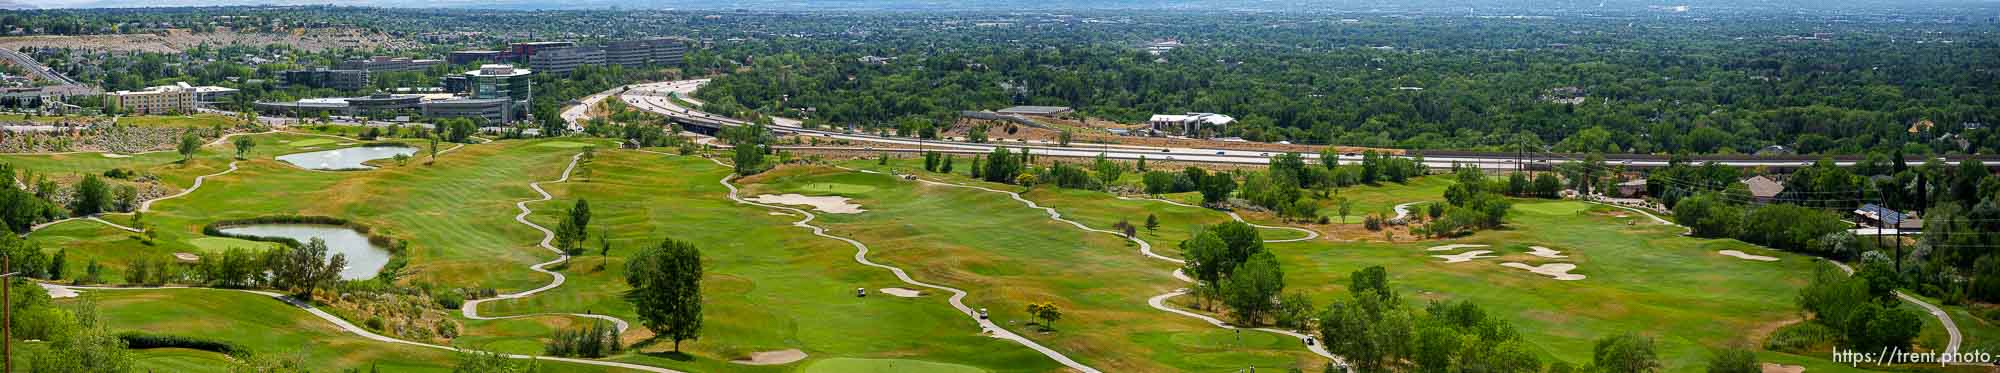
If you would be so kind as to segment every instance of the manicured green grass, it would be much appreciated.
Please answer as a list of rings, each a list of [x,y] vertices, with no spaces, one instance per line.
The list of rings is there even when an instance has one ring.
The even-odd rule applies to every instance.
[[[563,287],[531,297],[487,303],[481,313],[497,315],[545,312],[600,313],[636,321],[635,311],[619,295],[628,288],[623,279],[625,259],[668,238],[690,242],[703,249],[704,263],[705,326],[700,340],[683,343],[689,358],[678,358],[657,352],[671,347],[666,341],[644,348],[645,353],[621,355],[618,360],[700,371],[789,370],[798,366],[751,367],[727,362],[759,351],[799,349],[809,353],[808,362],[829,358],[898,358],[977,367],[995,371],[1049,371],[1059,365],[1017,344],[981,336],[970,318],[951,309],[941,294],[907,299],[887,296],[853,297],[854,288],[912,287],[897,281],[889,272],[852,262],[853,247],[788,225],[799,217],[770,215],[767,209],[730,202],[720,180],[732,171],[704,159],[607,150],[589,164],[591,178],[544,186],[558,199],[534,204],[531,220],[553,227],[577,198],[589,200],[593,214],[588,255],[573,259],[565,271],[569,279]],[[528,346],[517,339],[543,337],[546,332],[482,332],[482,334],[517,334],[516,340],[490,339],[489,343]],[[607,233],[613,248],[608,258],[598,256],[596,237]],[[628,340],[647,333],[634,330]]]
[[[785,168],[756,177],[745,194],[788,193],[812,194],[809,186],[824,183],[867,185],[876,190],[850,197],[869,212],[849,215],[824,213],[816,222],[837,234],[869,243],[873,260],[909,269],[913,277],[969,290],[966,304],[989,310],[994,319],[1080,361],[1106,371],[1205,371],[1239,369],[1248,366],[1277,370],[1299,367],[1318,369],[1324,360],[1307,352],[1301,343],[1280,337],[1265,343],[1238,345],[1178,341],[1216,341],[1224,339],[1194,337],[1224,332],[1207,323],[1150,308],[1146,299],[1185,286],[1170,276],[1175,264],[1142,256],[1135,246],[1113,235],[1085,232],[997,193],[921,184],[886,175],[841,171],[828,168]],[[1053,301],[1066,314],[1053,333],[1044,333],[1027,326],[1026,304]]]
[[[600,146],[605,144],[596,144],[584,142],[568,141],[544,141],[536,144],[536,146],[553,148],[576,149],[595,145]]]
[[[234,363],[229,356],[214,352],[177,348],[154,348],[134,351],[134,370],[146,372],[228,372]]]
[[[1346,274],[1374,264],[1387,267],[1397,291],[1415,307],[1431,301],[1471,300],[1486,308],[1489,314],[1510,319],[1522,336],[1551,357],[1579,365],[1589,362],[1592,340],[1627,332],[1656,337],[1668,371],[1697,371],[1705,366],[1709,348],[1740,345],[1761,346],[1761,337],[1783,322],[1797,318],[1796,293],[1812,270],[1813,259],[1728,240],[1712,240],[1681,237],[1679,229],[1649,224],[1625,225],[1632,217],[1614,218],[1608,208],[1567,201],[1518,201],[1508,229],[1484,232],[1450,242],[1374,243],[1310,243],[1269,245],[1286,266],[1288,289],[1303,290],[1321,303],[1345,296]],[[1446,265],[1423,249],[1448,243],[1490,244],[1503,257]],[[1576,272],[1589,277],[1580,281],[1559,281],[1497,264],[1509,261],[1537,264],[1562,262],[1578,264]],[[1511,246],[1540,245],[1564,252],[1570,259],[1552,260],[1524,255]],[[1724,248],[1783,258],[1778,262],[1751,262],[1715,254]]]
[[[898,372],[925,373],[977,373],[987,371],[978,368],[960,365],[901,359],[869,359],[837,358],[817,361],[803,367],[799,372],[820,373]]]
[[[295,141],[285,144],[295,148],[310,147],[333,144],[338,141],[334,139],[324,138],[314,138]]]
[[[444,350],[368,340],[338,329],[328,322],[282,302],[265,296],[234,291],[201,289],[156,289],[152,290],[108,290],[86,291],[82,295],[95,301],[100,312],[100,322],[113,332],[132,330],[220,339],[248,347],[256,354],[302,354],[308,366],[331,371],[376,367],[386,371],[450,371],[455,362],[454,353]],[[175,368],[185,366],[201,366],[203,370],[228,367],[202,361],[221,355],[181,350],[141,351],[141,367]],[[599,367],[544,361],[542,366],[563,371],[603,371]]]

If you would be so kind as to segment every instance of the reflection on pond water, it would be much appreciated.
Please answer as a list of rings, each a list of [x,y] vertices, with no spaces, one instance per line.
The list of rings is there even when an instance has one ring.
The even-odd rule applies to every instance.
[[[391,252],[370,243],[367,236],[350,228],[333,225],[307,224],[259,224],[230,227],[221,229],[223,233],[234,235],[289,238],[304,243],[316,238],[323,240],[328,248],[328,256],[335,254],[346,254],[347,266],[340,271],[342,279],[363,279],[372,278],[390,260]]]
[[[402,146],[363,146],[347,148],[292,154],[277,157],[278,160],[286,162],[302,168],[317,170],[343,170],[370,169],[374,168],[363,163],[368,161],[391,158],[399,154],[406,155],[414,155],[418,149],[414,147]]]

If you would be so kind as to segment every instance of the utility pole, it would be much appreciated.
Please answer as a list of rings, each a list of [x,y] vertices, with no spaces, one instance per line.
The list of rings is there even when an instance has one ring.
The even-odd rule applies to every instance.
[[[11,278],[18,272],[8,272],[0,275],[0,354],[4,354],[4,358],[0,358],[0,360],[4,360],[4,372],[9,373],[13,372],[11,361],[11,309]],[[11,255],[7,256],[0,256],[0,271],[11,271]]]

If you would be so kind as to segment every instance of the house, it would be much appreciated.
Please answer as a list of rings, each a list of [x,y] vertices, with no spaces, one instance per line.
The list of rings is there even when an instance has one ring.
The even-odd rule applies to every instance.
[[[1234,118],[1226,115],[1210,113],[1190,113],[1179,115],[1155,114],[1147,122],[1153,129],[1190,136],[1197,135],[1205,127],[1214,127],[1218,132],[1229,124],[1235,122]]]
[[[1742,181],[1750,192],[1753,202],[1764,203],[1769,202],[1785,190],[1783,184],[1761,175],[1749,178]]]
[[[1894,229],[1901,231],[1913,231],[1922,229],[1922,221],[1913,216],[1893,209],[1889,209],[1875,204],[1865,204],[1852,212],[1863,222],[1875,227]]]
[[[1633,198],[1642,197],[1646,194],[1648,181],[1645,179],[1636,179],[1619,183],[1618,182],[1617,187],[1618,196],[1626,198]]]

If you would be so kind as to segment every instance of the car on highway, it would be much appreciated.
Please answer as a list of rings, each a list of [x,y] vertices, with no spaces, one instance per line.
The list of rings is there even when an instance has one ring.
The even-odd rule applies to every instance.
[[[1218,155],[1225,155],[1225,152],[1223,151],[1216,151],[1215,154]]]
[[[1165,153],[1171,152],[1170,151],[1170,149],[1160,149],[1160,152]]]

